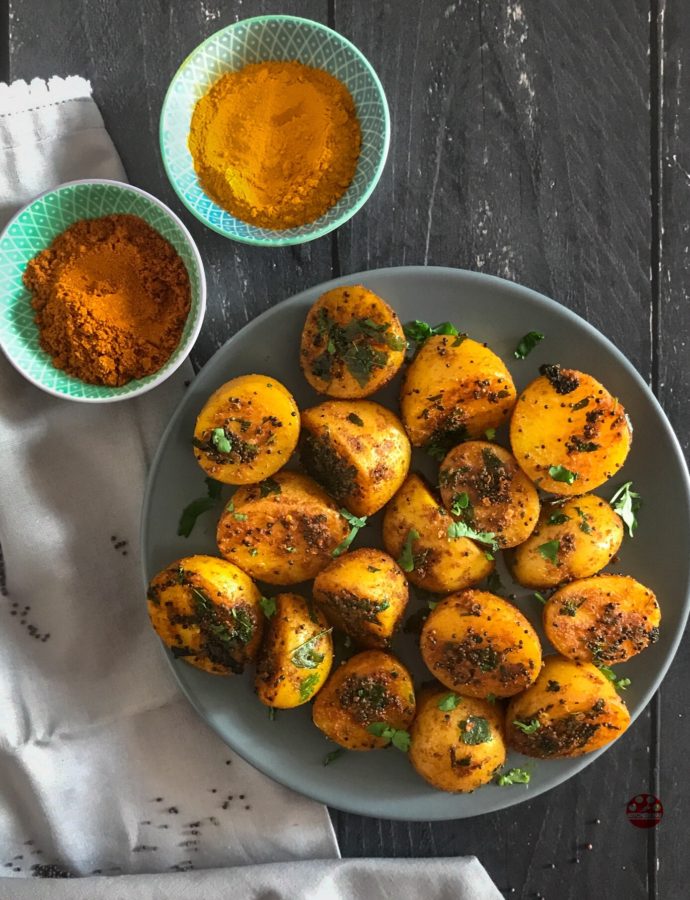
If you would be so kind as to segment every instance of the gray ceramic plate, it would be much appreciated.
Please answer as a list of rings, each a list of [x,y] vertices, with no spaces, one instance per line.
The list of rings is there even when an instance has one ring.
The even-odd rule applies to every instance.
[[[196,415],[211,392],[231,377],[257,371],[278,378],[293,392],[301,408],[318,400],[306,383],[298,367],[299,337],[307,310],[321,293],[339,284],[362,283],[386,299],[404,321],[418,317],[434,323],[449,320],[478,340],[485,341],[508,363],[519,391],[535,376],[540,363],[555,362],[590,372],[622,400],[635,426],[633,449],[621,473],[600,491],[607,498],[622,481],[633,480],[645,501],[635,539],[626,538],[615,570],[634,576],[657,592],[663,612],[660,641],[617,671],[633,680],[625,696],[634,719],[639,715],[661,682],[678,646],[688,614],[690,563],[687,546],[690,535],[690,492],[686,467],[678,443],[660,407],[634,368],[609,341],[576,315],[551,300],[528,289],[494,277],[454,269],[407,267],[361,273],[310,289],[260,315],[224,345],[193,382],[164,435],[152,467],[143,510],[143,555],[146,579],[175,559],[194,552],[214,552],[215,514],[210,512],[200,519],[189,540],[175,536],[181,510],[191,499],[204,494],[203,474],[193,458],[190,442]],[[278,712],[273,722],[253,694],[251,677],[224,678],[205,674],[180,661],[171,661],[177,680],[199,713],[232,748],[263,772],[297,791],[341,809],[364,815],[413,820],[438,820],[474,816],[522,802],[561,783],[595,760],[598,752],[575,760],[532,761],[512,753],[507,765],[527,766],[533,772],[530,786],[497,787],[492,784],[466,796],[436,792],[415,774],[404,755],[394,749],[368,753],[347,753],[326,768],[321,761],[333,747],[310,722],[310,707]],[[411,668],[418,683],[426,676],[412,637],[403,635],[395,639],[394,650]],[[530,593],[512,584],[502,570],[506,591],[515,590],[519,606],[540,630],[540,606]],[[514,360],[511,353],[522,335],[533,328],[548,336],[525,361]],[[380,543],[378,517],[359,535],[355,547]],[[396,383],[374,398],[395,405]],[[432,475],[428,458],[419,452],[412,464]],[[409,612],[422,604],[412,595]],[[496,440],[505,442],[506,435],[500,431]]]

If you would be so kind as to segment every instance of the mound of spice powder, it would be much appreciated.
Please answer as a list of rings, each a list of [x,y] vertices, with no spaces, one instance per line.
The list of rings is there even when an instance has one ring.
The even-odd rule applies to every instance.
[[[27,264],[23,279],[31,294],[42,349],[50,355],[54,366],[89,383],[118,386],[153,373],[166,363],[179,342],[190,307],[191,297],[189,277],[184,263],[172,245],[140,217],[125,213],[76,221]]]
[[[346,191],[354,176],[361,147],[361,129],[351,94],[341,82],[326,72],[295,61],[271,61],[247,65],[239,71],[224,74],[197,103],[192,118],[188,144],[201,185],[213,200],[243,221],[269,229],[283,229],[303,225],[316,219],[333,206]]]

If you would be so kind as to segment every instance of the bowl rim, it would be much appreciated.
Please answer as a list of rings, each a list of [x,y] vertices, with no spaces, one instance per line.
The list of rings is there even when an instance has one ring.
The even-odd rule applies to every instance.
[[[0,251],[11,226],[28,210],[37,202],[52,194],[56,194],[64,188],[79,186],[111,186],[142,196],[159,208],[177,225],[187,243],[198,268],[199,278],[199,293],[197,314],[188,338],[184,343],[179,343],[172,355],[150,381],[125,394],[114,394],[110,396],[98,397],[73,396],[45,385],[22,368],[6,346],[2,330],[0,330],[0,346],[6,359],[25,379],[48,394],[62,399],[85,403],[108,403],[128,400],[146,393],[159,385],[174,373],[188,357],[200,333],[206,310],[207,288],[205,271],[200,253],[187,227],[177,214],[158,198],[139,187],[113,179],[99,178],[77,179],[64,182],[37,195],[19,209],[8,221],[0,233]],[[170,366],[170,360],[179,352],[179,359]],[[188,318],[193,313],[190,307]]]
[[[187,210],[206,227],[228,239],[253,246],[272,247],[296,245],[310,242],[326,235],[340,227],[352,218],[366,203],[377,186],[386,163],[391,142],[391,118],[386,93],[374,68],[362,51],[347,38],[327,25],[305,17],[279,14],[269,14],[241,19],[216,31],[190,51],[177,68],[166,91],[159,119],[159,147],[165,173],[175,193]],[[255,25],[272,21],[283,21],[287,20],[307,25],[336,37],[342,44],[353,51],[370,75],[381,100],[384,116],[384,139],[382,151],[375,171],[363,195],[333,222],[305,235],[280,237],[282,231],[274,230],[275,238],[242,237],[230,234],[222,228],[207,221],[184,197],[170,171],[163,140],[163,130],[171,99],[173,87],[182,71],[196,54],[221,34],[232,30],[240,26]],[[250,223],[243,223],[255,229]],[[218,206],[210,197],[211,202]]]

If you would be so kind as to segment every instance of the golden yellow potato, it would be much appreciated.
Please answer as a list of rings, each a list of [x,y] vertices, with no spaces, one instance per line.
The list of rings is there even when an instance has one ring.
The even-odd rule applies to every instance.
[[[317,575],[313,587],[313,596],[334,626],[348,634],[361,646],[373,648],[387,648],[393,635],[401,620],[408,602],[408,585],[403,572],[391,557],[377,549],[361,548],[338,557]]]
[[[420,697],[417,714],[411,730],[410,761],[418,773],[436,789],[451,792],[470,792],[490,782],[496,770],[505,763],[506,749],[503,734],[503,718],[501,709],[485,700],[457,695],[444,689],[430,689]]]
[[[300,360],[302,370],[308,382],[318,392],[332,397],[352,399],[366,397],[377,391],[391,380],[402,366],[407,345],[403,330],[397,315],[383,299],[361,285],[334,288],[322,295],[309,311],[301,337]]]
[[[312,478],[296,472],[282,471],[261,484],[242,487],[237,490],[222,514],[217,527],[217,541],[221,554],[257,579],[271,584],[288,585],[311,579],[331,561],[333,552],[349,533],[350,527],[335,503]]]
[[[541,375],[524,390],[515,406],[510,426],[511,447],[518,463],[539,488],[560,495],[581,494],[592,490],[613,476],[623,465],[631,445],[632,431],[622,405],[593,376],[555,365],[541,367]]]
[[[195,458],[204,471],[212,478],[227,484],[250,484],[268,478],[284,466],[296,448],[300,427],[299,411],[293,397],[281,383],[271,377],[253,374],[237,377],[226,383],[213,393],[202,409],[197,419],[193,442]]]
[[[491,695],[498,697],[512,696],[526,689],[537,677],[541,667],[542,655],[539,639],[534,629],[522,613],[508,601],[486,591],[468,590],[449,595],[440,601],[430,613],[423,627],[420,640],[421,655],[430,672],[444,685],[467,696],[484,697]]]
[[[322,613],[300,596],[292,593],[280,593],[272,600],[276,610],[270,616],[258,658],[255,685],[259,700],[268,706],[280,709],[294,708],[307,702],[321,689],[330,671],[333,659],[332,630]]]
[[[480,437],[488,428],[496,428],[506,420],[515,402],[516,392],[510,373],[499,357],[486,347],[462,335],[454,336],[438,336],[428,338],[421,347],[407,369],[401,391],[401,418],[413,446],[425,448],[440,458],[461,440]]]
[[[608,564],[620,547],[624,534],[622,520],[605,500],[592,494],[568,499],[565,503],[545,504],[542,509],[536,529],[525,542],[505,555],[513,576],[521,585],[531,588],[548,588],[572,579],[591,576]]]
[[[654,593],[630,576],[608,574],[576,580],[562,587],[552,595],[544,606],[543,619],[546,635],[559,653],[571,659],[608,665],[624,662],[657,640],[661,615]]]
[[[340,503],[357,516],[368,516],[382,508],[399,488],[406,476],[410,465],[411,447],[403,426],[393,413],[379,404],[365,400],[355,401],[335,400],[325,402],[302,413],[302,428],[300,446],[300,458],[305,469]]]
[[[383,541],[385,549],[402,567],[411,583],[426,590],[443,593],[457,590],[476,584],[489,574],[494,564],[487,556],[487,549],[464,537],[450,538],[448,530],[454,520],[441,505],[419,475],[412,473],[386,507],[383,523]]]
[[[368,731],[370,726],[382,723],[395,730],[407,730],[415,715],[415,699],[413,683],[408,671],[396,658],[380,650],[367,650],[352,657],[335,670],[316,698],[313,707],[313,720],[315,725],[331,740],[347,749],[361,751],[377,749],[388,745],[391,740]]]
[[[524,692],[510,701],[506,715],[506,734],[509,746],[526,755],[541,758],[576,757],[597,749],[611,742],[629,727],[630,714],[610,681],[593,664],[577,662],[554,655],[545,658],[542,670],[535,683]]]
[[[203,555],[180,558],[155,576],[148,586],[147,597],[148,612],[155,631],[176,657],[200,669],[215,674],[241,673],[246,663],[255,659],[262,636],[264,617],[260,604],[260,592],[249,576],[236,566],[219,558]]]
[[[440,492],[444,505],[464,522],[480,532],[493,533],[500,548],[512,547],[525,541],[533,531],[538,519],[540,508],[538,494],[533,484],[522,471],[512,455],[502,447],[486,441],[468,441],[458,445],[448,453],[441,465],[439,475]]]

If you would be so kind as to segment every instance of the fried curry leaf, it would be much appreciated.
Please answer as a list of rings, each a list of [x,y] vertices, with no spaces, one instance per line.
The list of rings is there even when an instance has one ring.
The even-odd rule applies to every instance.
[[[530,331],[519,341],[513,355],[517,359],[524,359],[541,341],[545,339],[545,335],[536,331]]]

